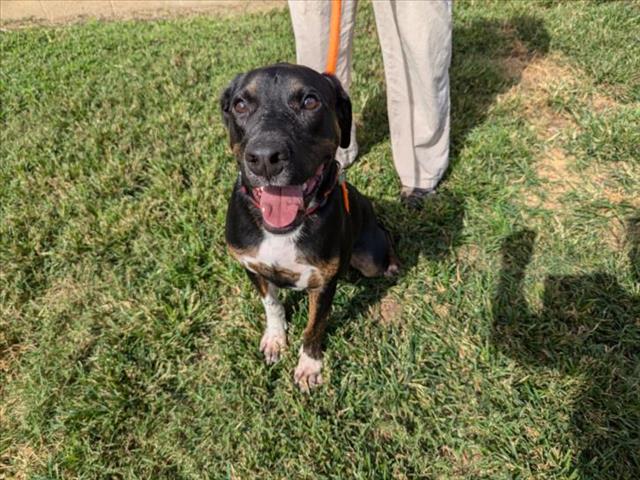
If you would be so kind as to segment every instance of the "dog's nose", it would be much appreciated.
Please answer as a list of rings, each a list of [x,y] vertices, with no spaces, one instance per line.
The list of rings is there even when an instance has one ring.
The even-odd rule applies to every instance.
[[[284,169],[284,165],[288,158],[288,153],[286,147],[276,144],[262,144],[249,147],[245,150],[245,157],[248,168],[256,175],[268,178],[276,176]]]

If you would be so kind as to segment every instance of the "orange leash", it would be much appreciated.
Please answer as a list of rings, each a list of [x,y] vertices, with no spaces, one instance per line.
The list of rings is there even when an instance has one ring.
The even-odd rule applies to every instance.
[[[327,73],[335,75],[339,50],[340,40],[341,7],[341,0],[331,0],[331,12],[330,23],[329,44],[327,54],[326,67],[325,71]]]
[[[325,72],[334,75],[336,74],[336,71],[340,42],[341,6],[342,0],[331,0],[331,14],[330,21],[329,44],[328,48]],[[339,180],[346,212],[350,214],[350,208],[348,192],[346,181],[341,173]]]
[[[350,213],[350,209],[348,191],[346,183],[347,182],[343,179],[340,184],[342,191],[344,203],[344,206],[347,213]]]

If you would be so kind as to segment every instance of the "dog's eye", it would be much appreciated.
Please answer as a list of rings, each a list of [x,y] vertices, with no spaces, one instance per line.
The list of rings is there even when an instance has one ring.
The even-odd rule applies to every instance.
[[[246,113],[249,109],[249,108],[246,102],[242,100],[239,100],[235,102],[233,107],[235,112],[239,114],[241,114]]]
[[[303,108],[306,110],[313,110],[317,109],[320,105],[320,101],[314,96],[312,95],[308,95],[303,101]]]

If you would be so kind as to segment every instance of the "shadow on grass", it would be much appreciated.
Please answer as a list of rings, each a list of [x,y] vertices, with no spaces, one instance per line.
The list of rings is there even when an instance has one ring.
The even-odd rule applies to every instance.
[[[488,111],[496,97],[519,82],[523,70],[534,57],[546,54],[549,46],[549,35],[540,19],[529,16],[519,16],[506,21],[475,19],[454,27],[452,64],[450,69],[452,118],[451,146],[452,168],[455,168],[455,157],[463,149],[469,132],[486,119]],[[449,191],[444,184],[437,196],[427,201],[424,210],[417,212],[407,210],[397,203],[373,200],[377,213],[396,238],[397,250],[403,266],[401,275],[411,270],[416,264],[420,255],[436,261],[445,259],[458,244],[461,235],[464,212],[464,198]],[[364,156],[376,145],[388,138],[388,121],[384,89],[367,102],[362,113],[364,124],[358,131],[360,155]],[[350,279],[363,287],[343,311],[334,310],[333,318],[348,319],[366,311],[371,305],[379,302],[394,281],[387,279],[366,279],[350,274]]]
[[[544,283],[543,306],[538,313],[532,311],[523,296],[523,282],[527,265],[530,261],[535,239],[534,232],[526,230],[510,236],[503,242],[500,280],[493,304],[493,341],[501,350],[524,365],[555,370],[585,380],[582,392],[575,400],[572,427],[580,453],[573,461],[585,478],[640,478],[640,404],[639,392],[640,353],[640,297],[633,296],[622,287],[614,276],[599,272],[585,275],[549,276]],[[633,218],[628,223],[629,254],[635,280],[640,282],[640,218]]]
[[[476,19],[454,26],[452,63],[450,68],[451,88],[451,169],[455,167],[455,158],[464,147],[469,133],[484,121],[497,96],[520,82],[522,72],[534,57],[545,55],[549,47],[549,35],[541,19],[530,16],[516,16],[507,21]],[[421,211],[408,210],[397,202],[383,202],[374,198],[375,211],[396,238],[396,248],[402,264],[401,277],[415,267],[421,255],[432,261],[441,261],[449,258],[452,249],[459,245],[462,232],[464,212],[464,197],[450,191],[443,185],[436,196],[428,200]],[[347,278],[361,288],[343,308],[334,308],[328,334],[332,334],[344,322],[366,313],[371,306],[378,303],[397,279],[376,278],[367,280],[352,272]],[[388,138],[389,133],[385,90],[381,91],[367,102],[361,114],[364,124],[358,131],[360,156],[364,156],[374,147]]]
[[[421,257],[437,262],[446,260],[450,256],[451,252],[460,242],[465,208],[463,199],[455,193],[443,189],[437,195],[427,199],[422,209],[414,210],[395,202],[373,201],[376,213],[383,224],[389,228],[394,239],[396,250],[401,263],[400,275],[395,278],[365,278],[351,268],[346,280],[356,285],[358,292],[342,307],[333,309],[332,321],[328,332],[330,336],[340,325],[368,312],[371,306],[379,303],[386,294],[387,290],[401,280],[404,275],[413,270]]]

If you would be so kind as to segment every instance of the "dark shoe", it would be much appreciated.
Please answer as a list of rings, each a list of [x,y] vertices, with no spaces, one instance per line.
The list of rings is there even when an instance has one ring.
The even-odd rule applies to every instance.
[[[415,209],[419,209],[423,207],[424,202],[427,198],[435,195],[435,189],[428,189],[408,187],[402,187],[401,191],[400,196],[401,203],[407,207]]]

